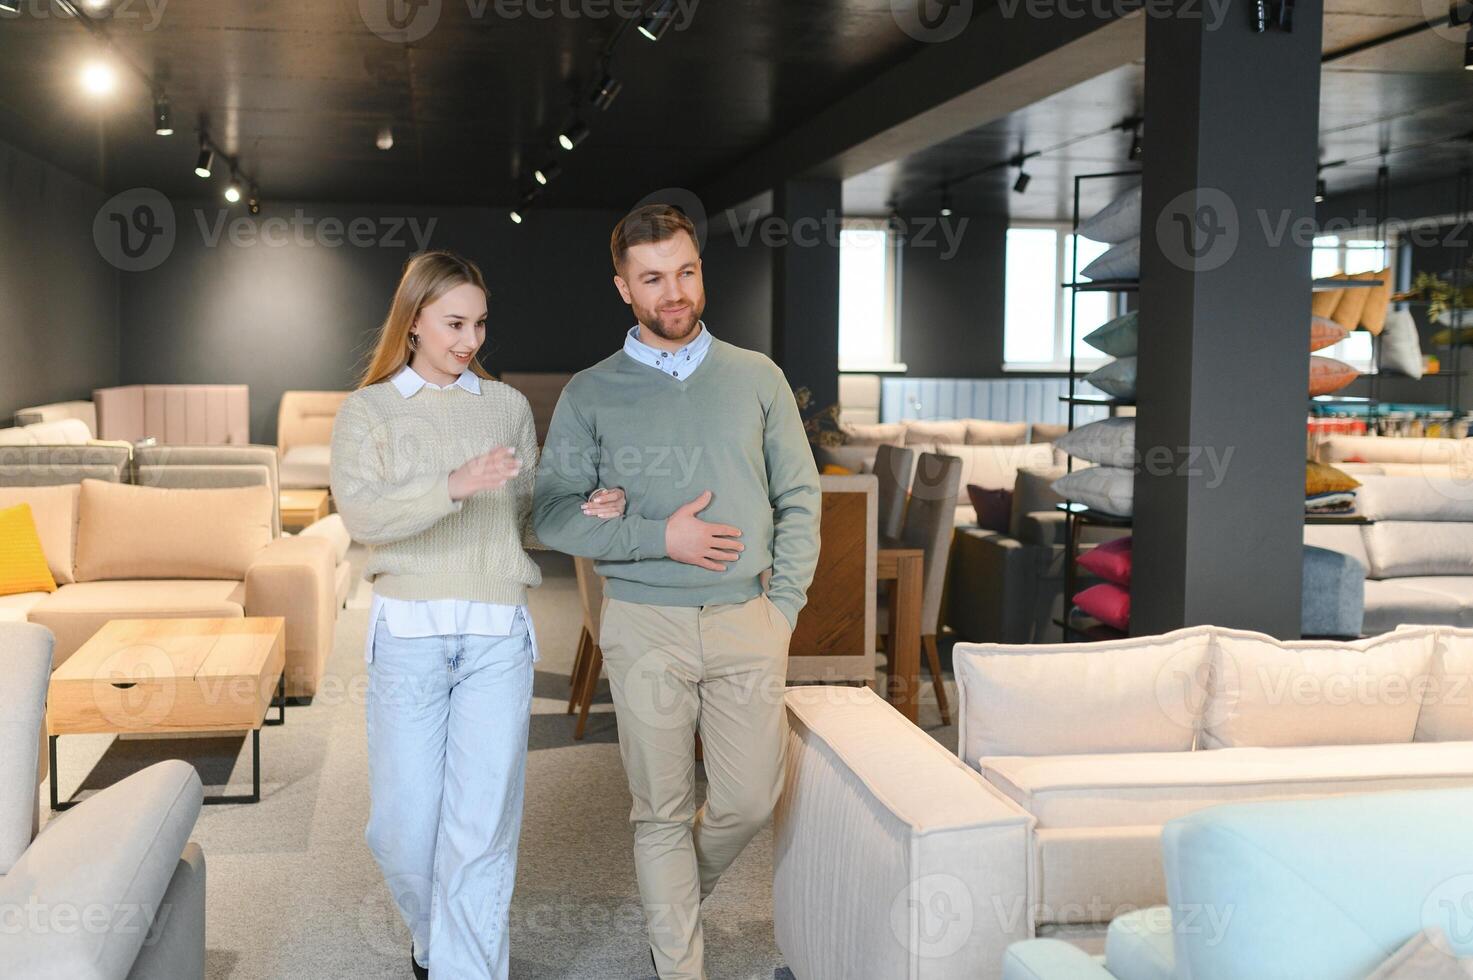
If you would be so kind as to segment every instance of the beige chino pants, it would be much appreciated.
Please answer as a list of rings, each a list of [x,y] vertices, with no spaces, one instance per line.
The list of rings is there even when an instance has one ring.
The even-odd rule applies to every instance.
[[[662,980],[704,980],[700,905],[724,872],[771,815],[782,787],[787,727],[783,700],[790,629],[785,617],[764,594],[745,603],[696,607],[655,606],[605,599],[600,639],[616,710],[621,754],[633,800],[634,858],[650,942]],[[709,792],[703,806],[696,810],[694,736],[700,732]]]

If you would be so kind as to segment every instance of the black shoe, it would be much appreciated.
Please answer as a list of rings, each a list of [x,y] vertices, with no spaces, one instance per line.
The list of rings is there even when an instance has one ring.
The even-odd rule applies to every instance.
[[[429,976],[429,972],[427,968],[419,965],[414,956],[413,944],[411,944],[411,961],[414,977],[418,980],[428,980]]]

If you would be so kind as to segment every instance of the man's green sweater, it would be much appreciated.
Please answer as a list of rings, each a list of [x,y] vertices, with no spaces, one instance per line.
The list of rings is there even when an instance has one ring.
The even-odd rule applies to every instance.
[[[611,597],[642,604],[684,606],[746,602],[762,592],[759,576],[770,567],[769,597],[794,625],[817,565],[821,500],[817,470],[792,392],[781,370],[765,356],[717,340],[689,379],[675,379],[620,352],[575,375],[562,393],[551,424],[537,474],[533,511],[535,532],[545,547],[594,559]],[[665,536],[668,516],[709,489],[713,500],[698,518],[740,528],[745,551],[723,571],[713,571],[667,558]],[[589,494],[600,487],[625,489],[628,500],[625,516],[607,521],[583,515],[580,507]]]

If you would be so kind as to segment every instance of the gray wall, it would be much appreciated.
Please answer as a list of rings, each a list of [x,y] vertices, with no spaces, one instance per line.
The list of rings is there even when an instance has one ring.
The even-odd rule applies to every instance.
[[[63,400],[90,399],[92,389],[117,383],[119,342],[118,273],[103,260],[92,239],[93,219],[106,197],[100,190],[7,144],[0,143],[0,353],[0,425],[9,425],[17,408]]]
[[[772,267],[771,250],[753,237],[741,245],[729,234],[713,235],[706,243],[703,253],[703,273],[708,301],[705,319],[714,336],[739,346],[772,355]]]
[[[903,250],[901,262],[901,358],[912,377],[1002,378],[1007,217],[970,214],[964,227],[953,214],[951,244],[927,216],[912,216],[907,221],[914,234]]]

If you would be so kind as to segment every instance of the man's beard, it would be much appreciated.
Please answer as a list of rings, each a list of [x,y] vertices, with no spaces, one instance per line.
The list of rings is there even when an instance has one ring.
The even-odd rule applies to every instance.
[[[705,298],[703,294],[693,304],[689,312],[690,321],[688,326],[682,321],[679,325],[667,322],[666,318],[662,317],[654,310],[636,306],[635,310],[639,323],[663,339],[672,342],[680,341],[694,334],[698,326],[705,307]]]

